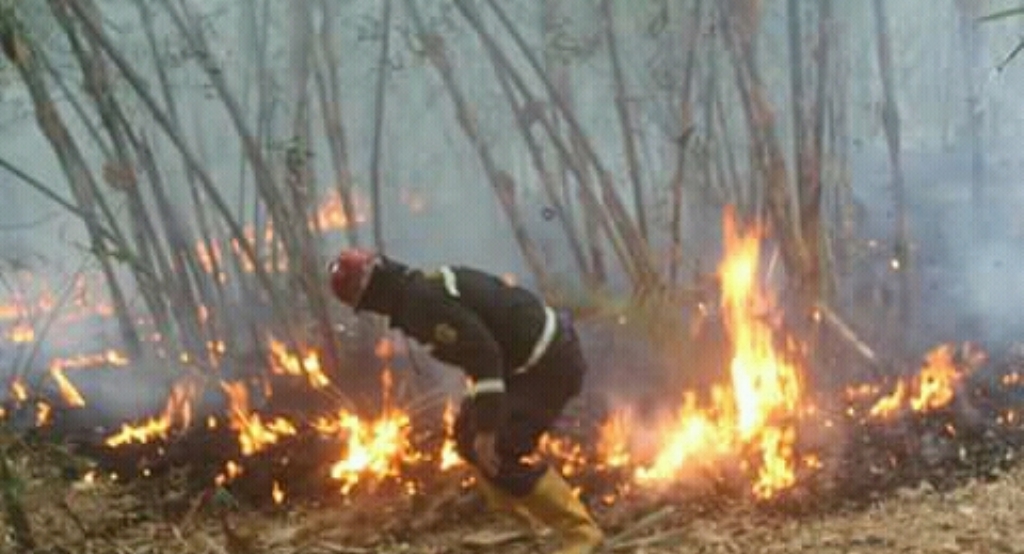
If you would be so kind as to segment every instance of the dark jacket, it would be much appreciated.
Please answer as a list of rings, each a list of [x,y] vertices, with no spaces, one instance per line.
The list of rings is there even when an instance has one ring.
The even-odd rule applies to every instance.
[[[493,431],[502,424],[505,416],[504,382],[516,369],[526,363],[543,330],[545,319],[545,306],[542,300],[528,290],[507,284],[495,276],[465,267],[451,267],[429,272],[412,269],[398,262],[385,258],[374,270],[365,292],[356,309],[371,311],[390,317],[390,327],[399,329],[428,347],[432,355],[441,361],[460,367],[476,384],[475,401],[477,424],[483,432]]]

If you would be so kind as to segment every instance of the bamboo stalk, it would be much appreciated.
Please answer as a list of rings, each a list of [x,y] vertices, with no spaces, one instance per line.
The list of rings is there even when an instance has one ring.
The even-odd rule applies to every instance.
[[[573,112],[555,88],[549,77],[544,71],[537,57],[499,3],[494,0],[487,0],[488,4],[498,17],[543,84],[568,126],[570,131],[579,141],[587,158],[596,170],[602,197],[617,230],[621,235],[635,271],[634,277],[635,285],[639,290],[658,282],[658,275],[651,259],[648,247],[627,213],[611,177],[604,164],[584,132]]]
[[[557,190],[552,176],[545,163],[541,149],[530,128],[530,117],[522,104],[518,102],[512,89],[507,72],[502,66],[494,65],[500,85],[507,100],[515,115],[515,119],[521,135],[527,145],[532,163],[556,217],[561,225],[569,243],[570,250],[578,270],[587,282],[591,281],[588,277],[589,272],[581,240],[572,224]]]
[[[105,247],[105,241],[99,230],[95,212],[97,187],[81,152],[71,136],[54,104],[37,63],[36,48],[21,33],[17,20],[3,22],[6,28],[0,29],[4,43],[11,46],[3,49],[10,61],[17,69],[32,99],[37,122],[52,147],[71,186],[72,193],[84,216],[84,220],[91,247],[100,261],[123,340],[130,355],[137,356],[141,350],[141,342],[129,312],[127,302]],[[16,16],[12,14],[5,14],[12,19]]]
[[[268,275],[256,257],[251,243],[247,240],[241,227],[232,216],[230,209],[191,149],[167,115],[156,103],[146,84],[118,50],[114,48],[102,30],[93,25],[88,19],[83,19],[84,27],[94,38],[125,78],[127,82],[139,97],[167,136],[185,159],[187,164],[195,173],[205,192],[231,230],[231,234],[239,243],[245,255],[253,265],[255,275],[263,286],[271,301],[273,307],[286,322],[290,320],[291,311],[287,310]],[[77,3],[70,3],[69,7],[76,12],[81,9]]]
[[[882,118],[889,151],[892,174],[892,191],[896,221],[895,238],[895,260],[898,265],[899,279],[899,322],[897,334],[902,338],[911,320],[911,282],[910,278],[911,264],[909,248],[909,227],[906,204],[906,196],[901,156],[901,126],[898,105],[897,107],[888,18],[884,3],[880,0],[873,0],[873,8],[876,36],[877,54],[883,89],[883,101]]]
[[[473,109],[455,79],[453,69],[448,57],[442,36],[428,33],[424,22],[414,0],[405,0],[405,6],[414,24],[414,28],[422,43],[424,53],[439,75],[455,108],[458,122],[465,136],[473,146],[502,208],[511,225],[514,237],[527,264],[537,280],[539,288],[543,291],[549,291],[550,281],[546,270],[546,266],[538,248],[529,234],[515,200],[514,190],[515,184],[511,176],[506,172],[498,168],[489,146],[480,135]]]
[[[378,63],[374,110],[374,131],[370,173],[373,210],[373,223],[374,241],[378,251],[383,252],[385,247],[383,232],[380,172],[381,168],[381,143],[383,136],[383,132],[386,98],[385,87],[389,66],[391,11],[391,0],[383,0],[382,12],[383,30],[382,44]],[[421,28],[418,32],[422,35],[424,31]],[[445,78],[446,87],[449,79]]]
[[[331,158],[335,173],[336,187],[339,194],[347,225],[346,232],[350,246],[359,246],[359,237],[356,208],[353,196],[353,187],[349,156],[345,129],[341,113],[341,96],[338,72],[339,61],[335,45],[335,25],[337,4],[331,0],[322,0],[321,4],[322,20],[320,32],[320,54],[315,72],[324,123],[324,131],[330,146]]]
[[[601,208],[600,202],[591,185],[589,166],[582,162],[582,156],[574,154],[570,150],[547,117],[540,113],[536,115],[556,149],[561,159],[573,173],[579,185],[579,192],[584,211],[591,249],[591,258],[594,278],[598,284],[605,281],[603,258],[597,236],[597,226],[603,230],[616,253],[626,274],[640,287],[640,282],[633,264],[633,260],[619,236],[613,221]],[[491,57],[492,61],[501,66],[524,99],[524,104],[528,106],[539,105],[522,77],[508,58],[498,46],[493,36],[486,30],[477,12],[467,2],[457,1],[455,5],[477,33]],[[579,137],[573,134],[570,139],[578,146]]]
[[[670,187],[672,194],[671,226],[672,254],[669,267],[669,283],[675,287],[678,282],[678,275],[683,255],[683,222],[682,215],[685,175],[687,138],[692,131],[692,104],[691,97],[696,65],[696,54],[701,25],[701,19],[703,0],[696,0],[692,13],[686,39],[686,66],[682,90],[680,97],[680,115],[681,129],[676,156],[676,163]]]
[[[643,184],[641,179],[637,149],[628,106],[627,93],[615,31],[615,20],[610,0],[601,0],[601,7],[604,34],[608,49],[615,91],[615,104],[623,139],[626,161],[634,198],[634,209],[636,216],[639,233],[646,243],[649,239],[649,232],[644,197]]]

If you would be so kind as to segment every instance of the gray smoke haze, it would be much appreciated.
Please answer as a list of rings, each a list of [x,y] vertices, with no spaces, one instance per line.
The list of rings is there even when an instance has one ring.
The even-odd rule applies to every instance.
[[[985,25],[980,61],[965,61],[952,2],[889,1],[913,249],[917,312],[910,350],[922,350],[940,340],[978,340],[1002,346],[1024,335],[1024,272],[1020,143],[1024,138],[1024,58],[996,73],[995,67],[1017,42],[1023,19]],[[535,285],[472,145],[460,130],[447,92],[412,36],[409,17],[395,9],[382,162],[383,229],[388,253],[413,265],[464,264],[518,276],[528,286]],[[848,39],[838,69],[848,73],[849,129],[838,141],[850,154],[851,194],[858,206],[857,242],[877,241],[840,280],[842,308],[869,341],[886,342],[872,332],[890,310],[896,275],[890,270],[893,231],[891,177],[880,116],[881,95],[871,14],[854,3],[836,2]],[[686,66],[682,59],[689,2],[617,2],[625,78],[632,108],[657,255],[668,252],[672,179],[680,135],[686,130],[678,114],[678,96]],[[448,2],[421,2],[430,27],[444,37],[457,78],[471,104],[483,140],[490,144],[495,163],[515,180],[515,201],[550,270],[578,287],[565,236],[555,220],[493,70],[475,34]],[[506,8],[538,54],[569,57],[576,112],[624,195],[628,195],[628,168],[614,104],[615,94],[596,1],[565,0],[550,36],[544,37],[544,2],[512,0]],[[279,173],[291,132],[294,46],[286,3],[269,2],[268,48],[272,77],[264,87],[256,81],[254,38],[264,31],[248,19],[247,0],[190,2],[202,17],[216,62],[241,101],[249,126],[258,125],[257,93],[262,88],[274,97],[264,122],[273,127],[266,150]],[[243,152],[230,118],[165,14],[158,11],[157,26],[184,130],[228,203],[250,224],[254,218],[252,172],[242,191]],[[376,0],[338,2],[337,37],[341,107],[359,206],[368,211],[376,73],[382,24]],[[88,241],[80,222],[0,169],[0,251],[4,260],[25,262],[56,291],[65,286]],[[715,145],[702,115],[694,115],[682,221],[685,275],[714,271],[719,253],[721,194],[709,189],[701,156]],[[30,99],[15,71],[5,62],[0,65],[0,153],[69,200],[70,190],[53,151],[36,124]],[[785,2],[763,2],[766,11],[760,38],[760,59],[792,177],[792,145]],[[713,70],[723,90],[723,113],[743,182],[750,180],[745,124],[728,55],[717,41],[712,52],[698,49],[697,83],[707,82]],[[86,384],[87,374],[74,374],[84,393],[102,398],[103,409],[117,415],[149,410],[163,398],[165,377],[115,375]],[[152,139],[171,200],[192,225],[195,216],[186,173],[177,154],[124,83],[116,85],[139,131]],[[588,355],[599,374],[638,374],[649,366],[667,363],[640,340],[608,341],[609,330],[587,330]],[[138,13],[128,2],[98,1],[116,42],[156,91],[157,81]],[[979,75],[985,170],[983,222],[971,216],[971,163],[965,66]],[[67,351],[98,352],[118,345],[113,322],[62,329],[61,348],[46,342],[33,376],[45,375],[44,359]],[[94,114],[82,89],[82,77],[60,33],[44,9],[33,15],[33,28],[78,98]],[[314,82],[310,84],[313,169],[321,193],[336,185]],[[105,158],[69,102],[54,84],[57,107],[98,175]],[[0,341],[0,381],[10,371],[19,347]],[[123,266],[118,267],[132,305],[141,310],[142,300]],[[325,260],[345,242],[341,232],[328,235],[321,255]],[[498,41],[520,68],[527,64],[504,33]],[[704,20],[700,37],[715,37],[716,24]],[[545,151],[552,173],[561,173],[555,152]],[[123,218],[124,198],[105,189]],[[835,211],[836,191],[826,192],[826,209]],[[240,308],[235,315],[257,321],[262,316]],[[703,104],[708,93],[698,84],[694,103]],[[532,90],[542,91],[539,79],[525,71]],[[370,223],[358,228],[364,242],[373,235]],[[566,202],[577,212],[580,199],[571,193]],[[616,272],[611,282],[621,286],[626,280]]]

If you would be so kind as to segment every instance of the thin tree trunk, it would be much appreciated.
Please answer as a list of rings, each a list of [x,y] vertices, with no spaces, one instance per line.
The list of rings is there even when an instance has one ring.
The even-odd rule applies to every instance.
[[[166,70],[166,64],[160,55],[151,8],[145,0],[136,0],[136,6],[140,14],[154,66],[163,96],[169,120],[177,133],[182,134],[182,127],[171,83]],[[214,290],[222,305],[225,297],[223,286],[216,274],[218,270],[215,263],[215,272],[212,276],[205,273],[198,262],[192,241],[187,244],[187,253],[178,253],[179,258],[183,256],[190,261],[193,277],[202,293],[203,298],[212,299]],[[194,205],[199,210],[203,210],[202,206],[197,206],[198,195],[196,190],[198,186],[196,173],[183,156],[183,164],[190,189],[190,194]],[[205,215],[197,210],[197,220],[200,225],[203,243],[208,252],[212,252],[213,246],[210,236],[205,228]],[[246,289],[246,281],[240,281],[242,289]]]
[[[113,157],[113,150],[106,142],[99,130],[92,121],[79,100],[69,87],[64,78],[52,64],[43,51],[37,51],[38,59],[46,68],[51,78],[68,100],[79,118],[86,127],[89,134],[103,155],[107,158]],[[107,238],[116,244],[122,249],[128,249],[128,241],[115,214],[101,195],[98,199],[97,204],[109,227],[109,234]]]
[[[564,59],[564,53],[560,53],[556,45],[561,25],[561,7],[564,0],[544,0],[542,26],[543,41],[546,46],[544,50],[544,70],[550,75],[559,93],[566,98],[571,98],[569,66]],[[570,169],[567,162],[555,150],[553,154],[557,161],[557,178],[556,185],[560,192],[565,215],[569,223],[577,234],[577,222],[575,216],[571,183],[569,177]],[[548,106],[544,106],[545,111],[551,119],[557,134],[559,128],[556,110],[550,110]],[[588,266],[582,274],[584,280],[593,280],[592,284],[596,285],[595,275]]]
[[[785,160],[776,132],[774,113],[761,80],[754,50],[755,35],[760,24],[760,12],[759,3],[753,0],[728,0],[721,3],[722,25],[737,74],[737,81],[748,123],[755,166],[759,169],[765,180],[767,207],[771,218],[772,228],[781,245],[781,250],[789,278],[799,283],[804,281],[809,272],[809,256],[800,232],[789,182]]]
[[[832,45],[836,44],[832,0],[819,0],[818,19],[817,63],[815,99],[811,125],[812,135],[808,156],[807,188],[802,196],[802,210],[801,217],[803,237],[812,251],[812,264],[816,265],[816,293],[828,301],[834,293],[834,265],[828,261],[834,259],[834,249],[828,248],[832,256],[823,256],[824,247],[831,244],[823,215],[827,208],[823,203],[825,182],[824,177],[824,166],[825,154],[823,149],[826,120],[825,111],[828,101]],[[829,180],[830,186],[834,189],[834,180]]]
[[[321,49],[320,63],[317,68],[316,77],[323,115],[325,131],[331,150],[331,158],[335,172],[336,186],[341,200],[343,212],[348,225],[346,232],[350,246],[358,246],[359,240],[357,213],[353,196],[353,187],[350,161],[345,130],[341,113],[341,95],[338,71],[339,61],[336,47],[335,26],[337,18],[337,3],[332,0],[321,0],[323,22],[319,33]]]
[[[238,241],[244,253],[254,267],[254,272],[275,310],[283,320],[283,325],[288,329],[292,311],[288,310],[276,290],[271,280],[257,258],[251,244],[247,239],[242,228],[234,218],[229,207],[213,182],[170,118],[158,105],[150,92],[150,88],[127,62],[120,52],[113,47],[108,37],[87,18],[82,17],[81,8],[76,2],[68,4],[83,23],[85,29],[102,48],[113,63],[117,66],[129,85],[135,92],[167,136],[182,155],[191,171],[193,171],[207,195],[230,229],[232,237]]]
[[[906,207],[906,197],[901,159],[901,128],[899,112],[896,101],[888,18],[883,0],[873,0],[873,5],[877,42],[877,52],[883,90],[883,101],[882,118],[889,150],[893,178],[892,187],[896,220],[894,261],[899,274],[899,324],[897,332],[902,335],[911,321],[911,264],[909,248],[909,225]]]
[[[821,203],[822,193],[820,174],[815,164],[815,136],[808,136],[807,113],[807,98],[805,92],[805,72],[803,47],[802,16],[798,0],[787,0],[787,12],[790,55],[790,76],[792,97],[791,108],[793,119],[794,155],[797,171],[797,202],[799,206],[798,220],[800,235],[807,249],[807,261],[799,285],[806,305],[812,305],[823,292],[822,283]]]
[[[584,278],[584,282],[589,283],[587,262],[582,243],[572,223],[567,214],[552,174],[546,166],[541,148],[531,130],[532,118],[524,105],[517,101],[506,71],[495,63],[494,68],[498,75],[499,82],[515,116],[516,122],[522,136],[527,145],[532,162],[557,219],[565,232],[573,258],[580,273]]]
[[[597,238],[598,225],[604,230],[616,253],[626,274],[638,289],[643,288],[644,280],[639,276],[635,268],[636,251],[628,249],[617,232],[618,226],[614,218],[605,214],[591,184],[589,166],[583,162],[584,156],[578,156],[570,151],[547,117],[540,115],[539,119],[562,159],[573,172],[580,186],[579,191],[585,219],[588,226],[588,234],[592,248],[592,262],[599,282],[603,282],[604,266]],[[478,34],[494,61],[504,67],[513,84],[524,97],[526,105],[538,105],[532,95],[522,76],[518,73],[506,55],[501,51],[493,37],[484,27],[479,15],[472,6],[464,1],[458,0],[456,6]],[[554,86],[547,77],[536,58],[532,59],[535,69],[540,72],[550,91],[555,91]],[[559,95],[560,111],[565,119],[573,116],[567,107],[568,101]],[[579,132],[571,132],[570,139],[575,142],[573,148],[580,147],[585,138]]]
[[[738,158],[728,123],[726,112],[719,88],[717,84],[714,88],[713,99],[718,131],[720,138],[719,143],[722,149],[727,171],[723,171],[724,178],[728,181],[732,197],[739,206],[744,207],[747,214],[755,211],[757,193],[753,189],[753,184],[743,186],[746,181],[742,179]],[[750,168],[752,174],[754,168]]]
[[[977,234],[976,238],[984,240],[989,231],[988,216],[986,212],[985,191],[985,163],[982,133],[984,124],[984,115],[981,96],[982,92],[978,70],[985,65],[982,59],[982,28],[978,20],[979,12],[978,7],[981,3],[975,0],[957,0],[955,3],[959,17],[959,33],[962,45],[964,86],[967,90],[967,120],[971,152],[971,199],[973,214],[973,223],[972,228]]]
[[[197,24],[194,16],[188,8],[187,3],[182,3],[183,14],[179,14],[170,3],[170,1],[162,4],[174,23],[176,28],[186,39],[224,106],[235,129],[245,147],[245,154],[253,168],[257,186],[274,223],[274,231],[281,239],[289,258],[294,261],[299,242],[296,229],[292,228],[293,221],[284,199],[273,177],[273,173],[267,162],[246,121],[235,96],[229,91],[228,84],[223,73],[212,56],[201,26]]]
[[[693,110],[691,97],[695,74],[698,39],[700,32],[703,0],[697,0],[684,38],[686,45],[685,55],[686,65],[680,101],[680,135],[677,139],[678,143],[675,167],[671,183],[672,203],[671,225],[672,251],[669,273],[669,281],[672,286],[676,286],[678,282],[678,275],[683,256],[683,202],[688,138],[693,130]]]
[[[105,139],[77,96],[68,85],[64,76],[53,64],[45,52],[40,51],[38,54],[40,63],[45,67],[50,78],[64,96],[87,131],[94,144],[98,147],[105,159],[113,158],[114,154],[112,148]]]
[[[139,189],[138,180],[130,152],[130,145],[122,124],[123,114],[110,88],[106,67],[99,52],[93,47],[88,48],[81,41],[67,11],[59,0],[50,0],[51,11],[63,29],[83,74],[86,90],[93,100],[102,124],[113,144],[113,157],[108,159],[104,168],[105,179],[114,188],[125,194],[129,204],[129,218],[132,225],[134,244],[140,258],[145,265],[158,269],[164,283],[172,290],[177,289],[177,276],[171,271]],[[168,299],[164,295],[159,283],[150,279],[137,279],[140,291],[159,331],[164,336],[172,336]],[[191,325],[181,322],[179,326],[184,348],[193,355],[198,355],[204,350]],[[97,8],[90,1],[86,5],[94,21],[98,20]]]
[[[634,208],[637,220],[637,224],[640,234],[645,241],[649,241],[649,233],[643,187],[641,179],[637,149],[629,111],[628,99],[615,32],[615,22],[611,0],[601,0],[601,7],[603,18],[603,26],[609,54],[615,90],[615,104],[623,139],[625,153],[634,199]]]
[[[9,24],[2,37],[3,49],[9,60],[17,69],[32,99],[38,124],[50,143],[69,181],[73,196],[85,216],[86,229],[93,249],[104,273],[125,347],[131,357],[139,357],[141,353],[141,342],[129,311],[128,306],[112,266],[96,217],[94,191],[98,189],[87,164],[58,112],[46,87],[34,48],[20,32],[16,24]]]
[[[515,202],[515,183],[510,175],[497,167],[488,145],[480,135],[475,116],[463,92],[456,81],[443,39],[440,35],[428,33],[414,0],[405,0],[405,6],[411,18],[425,54],[440,76],[453,103],[459,124],[467,138],[475,149],[490,183],[512,227],[513,233],[528,266],[537,280],[540,290],[546,292],[550,291],[550,282],[544,261],[538,248],[529,235],[521,214]]]
[[[381,156],[386,96],[386,78],[389,72],[390,62],[390,52],[391,0],[383,0],[382,12],[383,32],[382,43],[378,65],[378,71],[375,98],[373,148],[371,158],[371,184],[373,211],[373,222],[374,240],[377,250],[384,252],[383,224],[380,174]],[[450,93],[453,86],[447,83],[452,77],[443,75],[442,65],[447,64],[446,60],[435,61],[431,60],[442,74]],[[422,29],[417,32],[423,36]],[[415,8],[410,3],[410,10]],[[443,56],[443,52],[437,55]]]
[[[325,365],[329,368],[342,368],[339,346],[330,319],[327,289],[321,284],[326,281],[321,265],[318,261],[318,243],[312,232],[319,225],[315,216],[314,203],[310,200],[316,197],[314,190],[310,152],[311,138],[309,114],[309,88],[313,31],[312,16],[308,2],[297,2],[290,5],[293,24],[293,43],[292,60],[295,84],[294,99],[296,107],[293,134],[303,150],[290,156],[288,163],[288,181],[292,189],[295,204],[294,211],[299,217],[301,243],[298,262],[301,266],[298,277],[311,304],[310,308],[317,327]]]
[[[255,53],[257,92],[255,122],[255,143],[268,152],[271,147],[269,135],[272,125],[273,104],[272,100],[273,80],[268,68],[268,49],[270,30],[271,11],[270,6],[272,0],[263,0],[261,7],[261,16],[258,21],[256,37],[257,41]],[[270,242],[271,252],[277,252],[273,242],[265,240],[268,232],[272,229],[272,223],[266,220],[258,189],[252,196],[252,223],[254,242],[254,251],[260,256],[265,242]],[[241,156],[248,164],[248,159],[245,155],[245,146],[244,141],[241,146]],[[276,262],[272,266],[276,272]],[[252,178],[255,182],[255,171]]]
[[[658,283],[659,277],[652,261],[648,247],[629,216],[609,172],[591,144],[574,114],[565,100],[559,94],[534,53],[499,3],[494,0],[487,0],[488,4],[501,21],[534,71],[541,78],[546,90],[555,103],[569,127],[570,132],[578,138],[588,159],[597,172],[602,198],[609,211],[610,216],[626,247],[635,272],[631,276],[638,291],[646,290]],[[466,0],[457,0],[457,4],[464,4]]]

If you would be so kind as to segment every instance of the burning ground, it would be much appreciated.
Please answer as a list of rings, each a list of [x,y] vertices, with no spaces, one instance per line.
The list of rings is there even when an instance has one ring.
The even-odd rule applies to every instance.
[[[406,543],[429,549],[435,538],[449,550],[467,547],[465,541],[441,540],[481,518],[471,472],[456,456],[451,438],[454,404],[446,389],[413,398],[395,391],[396,344],[386,339],[376,345],[374,356],[383,368],[379,396],[370,409],[345,405],[314,350],[289,348],[285,340],[267,337],[266,374],[237,379],[188,372],[175,377],[160,411],[107,428],[82,430],[78,413],[103,400],[76,389],[72,372],[101,367],[124,372],[134,363],[115,351],[52,359],[45,381],[31,384],[14,378],[3,411],[12,424],[32,427],[24,438],[8,438],[6,482],[19,477],[35,484],[22,501],[8,500],[11,540],[38,540],[36,530],[74,552],[87,543],[101,549],[119,541],[177,541],[178,548],[244,551],[260,541],[267,550],[323,546],[324,552],[375,551]],[[834,390],[814,387],[808,368],[826,358],[809,359],[802,339],[787,334],[777,301],[763,285],[762,230],[742,228],[728,212],[724,224],[725,254],[719,268],[721,322],[729,339],[729,361],[721,384],[666,397],[664,410],[609,405],[598,395],[580,399],[556,431],[542,441],[541,455],[553,461],[578,488],[612,536],[611,546],[625,549],[676,543],[686,537],[727,552],[773,528],[792,541],[809,540],[795,525],[806,518],[860,509],[855,518],[868,524],[879,510],[900,510],[909,495],[942,503],[991,485],[960,486],[973,481],[994,479],[1012,465],[1024,437],[1017,410],[1024,361],[1010,353],[993,360],[974,345],[939,344],[920,360]],[[486,547],[526,540],[518,534],[486,531],[471,538]],[[898,545],[904,538],[871,531],[864,546]],[[815,544],[853,546],[849,539],[823,531]],[[226,345],[213,344],[211,357],[227,355]],[[18,504],[27,506],[28,520],[19,524]],[[113,511],[130,520],[107,521]],[[983,509],[969,502],[960,512]],[[731,525],[747,526],[742,534],[730,529]],[[70,532],[49,535],[58,526]]]

